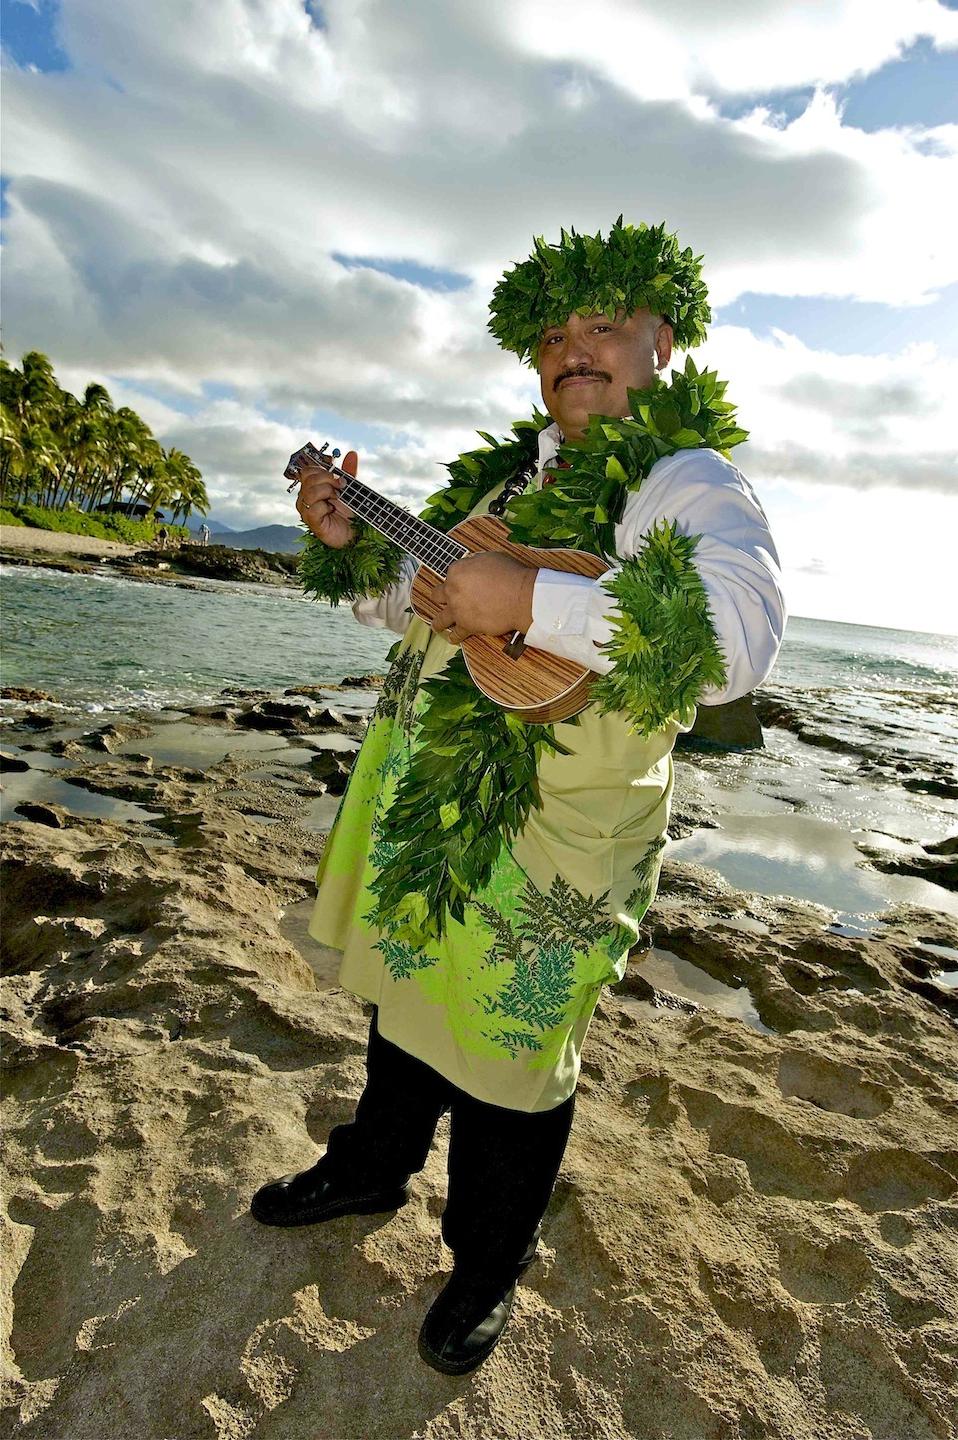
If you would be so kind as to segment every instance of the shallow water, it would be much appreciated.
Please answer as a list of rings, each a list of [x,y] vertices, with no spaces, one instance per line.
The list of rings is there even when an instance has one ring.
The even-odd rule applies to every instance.
[[[779,815],[732,813],[721,815],[718,829],[703,829],[668,846],[668,857],[713,868],[737,888],[770,896],[782,895],[821,904],[837,910],[836,923],[859,926],[893,904],[904,903],[940,910],[958,917],[958,896],[917,877],[887,874],[862,867],[863,857],[853,843],[853,835],[835,823],[804,814]]]
[[[750,1027],[763,1033],[774,1033],[761,1020],[749,990],[743,986],[737,988],[726,985],[694,964],[663,948],[652,947],[637,968],[639,975],[657,990],[681,997],[714,1012],[742,1021]],[[626,994],[619,994],[619,998],[627,1009],[645,1015],[659,1016],[669,1013],[667,1008]]]
[[[315,898],[311,896],[288,907],[282,914],[279,926],[280,932],[308,963],[313,971],[318,987],[324,989],[334,988],[339,982],[338,978],[342,955],[340,951],[318,943],[309,933],[308,927],[314,906]]]
[[[287,742],[283,737],[259,731],[234,731],[217,725],[185,720],[158,724],[153,734],[142,738],[132,738],[117,746],[115,753],[121,755],[140,754],[150,756],[156,765],[178,765],[203,770],[223,760],[227,754],[272,753],[288,749]]]
[[[147,822],[159,818],[163,812],[150,810],[132,802],[97,793],[70,782],[54,771],[44,766],[24,772],[4,772],[0,800],[0,822],[12,822],[31,823],[17,813],[17,807],[25,802],[60,805],[76,816],[98,818],[123,823]]]

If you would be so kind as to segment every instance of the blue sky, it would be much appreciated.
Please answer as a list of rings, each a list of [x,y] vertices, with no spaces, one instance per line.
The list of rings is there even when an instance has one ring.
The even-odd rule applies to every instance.
[[[2,0],[0,7],[0,34],[5,53],[19,66],[32,66],[47,72],[67,70],[71,67],[68,57],[59,45],[56,34],[59,5],[51,0]]]
[[[238,0],[168,0],[160,27],[147,0],[1,0],[4,83],[3,219],[6,355],[42,348],[74,389],[97,377],[202,465],[217,517],[236,527],[294,520],[276,471],[307,434],[360,449],[367,479],[416,506],[479,427],[502,431],[538,399],[535,375],[498,351],[485,330],[487,296],[501,271],[528,252],[532,234],[606,227],[621,209],[630,219],[669,220],[704,259],[715,315],[702,358],[721,367],[752,437],[739,462],[765,505],[782,556],[794,613],[927,629],[958,629],[958,610],[932,577],[951,564],[943,537],[958,518],[949,407],[958,363],[958,285],[949,218],[958,148],[958,15],[955,4],[837,2],[831,8],[753,4],[724,12],[700,0],[663,8],[640,0],[595,0],[589,15],[540,0],[389,4],[384,0],[277,0],[265,7]],[[916,513],[924,518],[922,544],[902,555]],[[911,581],[890,589],[883,572],[895,564]]]

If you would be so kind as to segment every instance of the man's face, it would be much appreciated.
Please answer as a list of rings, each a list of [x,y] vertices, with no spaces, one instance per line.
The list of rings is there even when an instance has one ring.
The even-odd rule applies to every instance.
[[[648,388],[657,365],[665,365],[671,356],[672,330],[669,323],[653,316],[648,309],[639,309],[627,316],[620,309],[612,321],[602,312],[584,316],[571,312],[565,324],[546,328],[539,345],[539,369],[543,402],[567,440],[581,438],[591,414],[622,416],[629,413],[627,389]]]

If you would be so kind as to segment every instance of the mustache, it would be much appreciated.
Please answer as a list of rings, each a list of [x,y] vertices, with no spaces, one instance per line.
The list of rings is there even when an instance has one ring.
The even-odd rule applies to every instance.
[[[583,370],[579,369],[562,372],[556,379],[553,387],[556,391],[566,379],[575,378],[592,378],[602,380],[608,383],[612,383],[612,376],[607,372],[592,370]]]

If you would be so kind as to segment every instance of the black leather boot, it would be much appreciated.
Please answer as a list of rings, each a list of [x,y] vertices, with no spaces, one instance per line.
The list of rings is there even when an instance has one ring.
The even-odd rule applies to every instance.
[[[386,1188],[377,1188],[357,1182],[328,1178],[321,1173],[322,1160],[303,1172],[288,1174],[263,1186],[253,1195],[250,1210],[255,1219],[264,1224],[289,1227],[316,1223],[349,1214],[368,1214],[395,1210],[406,1204],[410,1195],[409,1181]]]
[[[495,1274],[496,1267],[487,1265],[479,1269],[474,1262],[454,1269],[446,1285],[428,1312],[419,1335],[419,1352],[422,1359],[434,1368],[448,1374],[464,1374],[478,1367],[493,1350],[505,1328],[512,1311],[517,1281],[535,1260],[543,1226],[539,1222],[518,1264],[505,1274],[515,1277],[497,1281],[489,1276]]]
[[[484,1276],[455,1270],[427,1313],[419,1335],[418,1346],[420,1357],[431,1367],[445,1374],[463,1375],[478,1367],[488,1356],[499,1341],[511,1314],[515,1298],[516,1282],[497,1283]]]

